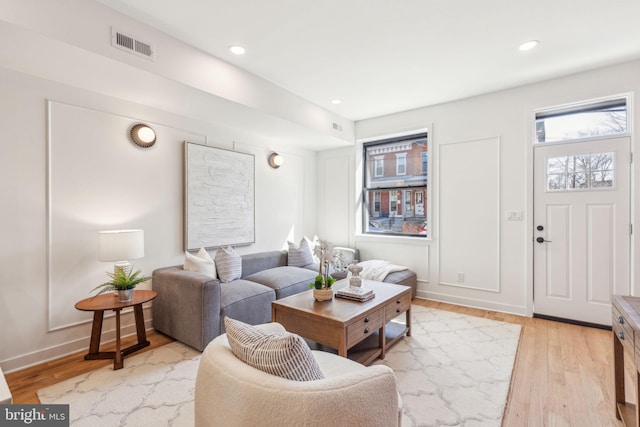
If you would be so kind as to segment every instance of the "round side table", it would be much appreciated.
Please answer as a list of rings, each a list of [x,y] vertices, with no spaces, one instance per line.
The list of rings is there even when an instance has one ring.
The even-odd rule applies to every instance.
[[[117,294],[108,293],[84,299],[75,304],[76,309],[84,311],[94,311],[89,353],[84,356],[85,360],[108,359],[114,359],[114,370],[123,368],[123,358],[127,355],[150,345],[146,337],[142,304],[152,300],[158,295],[155,291],[147,290],[134,290],[132,300],[128,302],[119,302]],[[121,350],[120,314],[121,310],[128,307],[133,307],[135,318],[138,343]],[[99,351],[104,313],[107,310],[114,310],[116,319],[116,350],[103,352]]]

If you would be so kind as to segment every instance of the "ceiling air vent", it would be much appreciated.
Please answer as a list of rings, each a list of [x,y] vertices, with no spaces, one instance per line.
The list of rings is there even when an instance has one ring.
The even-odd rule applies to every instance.
[[[154,62],[154,52],[153,45],[151,44],[137,39],[131,35],[112,28],[112,46],[130,53],[147,59]]]
[[[333,122],[332,123],[333,126],[332,126],[334,130],[341,131],[342,131],[342,126],[340,124]]]

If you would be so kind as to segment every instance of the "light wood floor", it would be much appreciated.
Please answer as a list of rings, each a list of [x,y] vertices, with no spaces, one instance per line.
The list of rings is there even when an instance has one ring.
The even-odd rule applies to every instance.
[[[509,400],[503,423],[503,427],[536,426],[560,427],[564,426],[587,427],[622,426],[615,418],[614,406],[613,367],[613,349],[611,332],[539,319],[535,319],[423,300],[414,300],[415,304],[523,325],[523,329],[513,375]],[[112,363],[106,360],[84,361],[84,352],[5,375],[15,403],[39,403],[36,393],[39,389]],[[173,340],[159,333],[152,332],[147,335],[152,344],[145,351],[165,344]],[[627,375],[627,400],[633,399],[632,375],[630,371]],[[128,337],[123,345],[130,345],[135,341],[135,337]]]
[[[87,338],[87,351],[80,352],[22,370],[4,375],[11,391],[14,404],[40,404],[37,395],[37,390],[94,370],[106,366],[113,366],[113,360],[84,360],[84,355],[88,352],[89,340]],[[141,353],[168,343],[174,340],[160,333],[152,331],[147,332],[147,339],[151,342],[150,346],[138,351],[131,356]],[[122,339],[123,348],[137,343],[137,336],[133,335]],[[115,343],[102,345],[100,351],[114,351]],[[126,356],[124,362],[126,367]]]

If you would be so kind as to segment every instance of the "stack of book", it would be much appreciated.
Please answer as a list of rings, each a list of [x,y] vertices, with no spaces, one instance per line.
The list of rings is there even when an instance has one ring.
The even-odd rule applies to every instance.
[[[363,287],[346,287],[336,291],[336,297],[348,299],[357,301],[362,302],[367,301],[375,297],[373,290]]]

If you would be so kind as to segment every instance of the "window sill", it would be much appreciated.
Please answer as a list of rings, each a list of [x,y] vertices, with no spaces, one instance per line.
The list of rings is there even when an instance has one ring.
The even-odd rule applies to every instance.
[[[356,234],[355,239],[356,243],[360,242],[396,244],[400,244],[418,246],[429,246],[432,240],[429,238],[409,236],[397,236],[383,235],[361,234]]]

